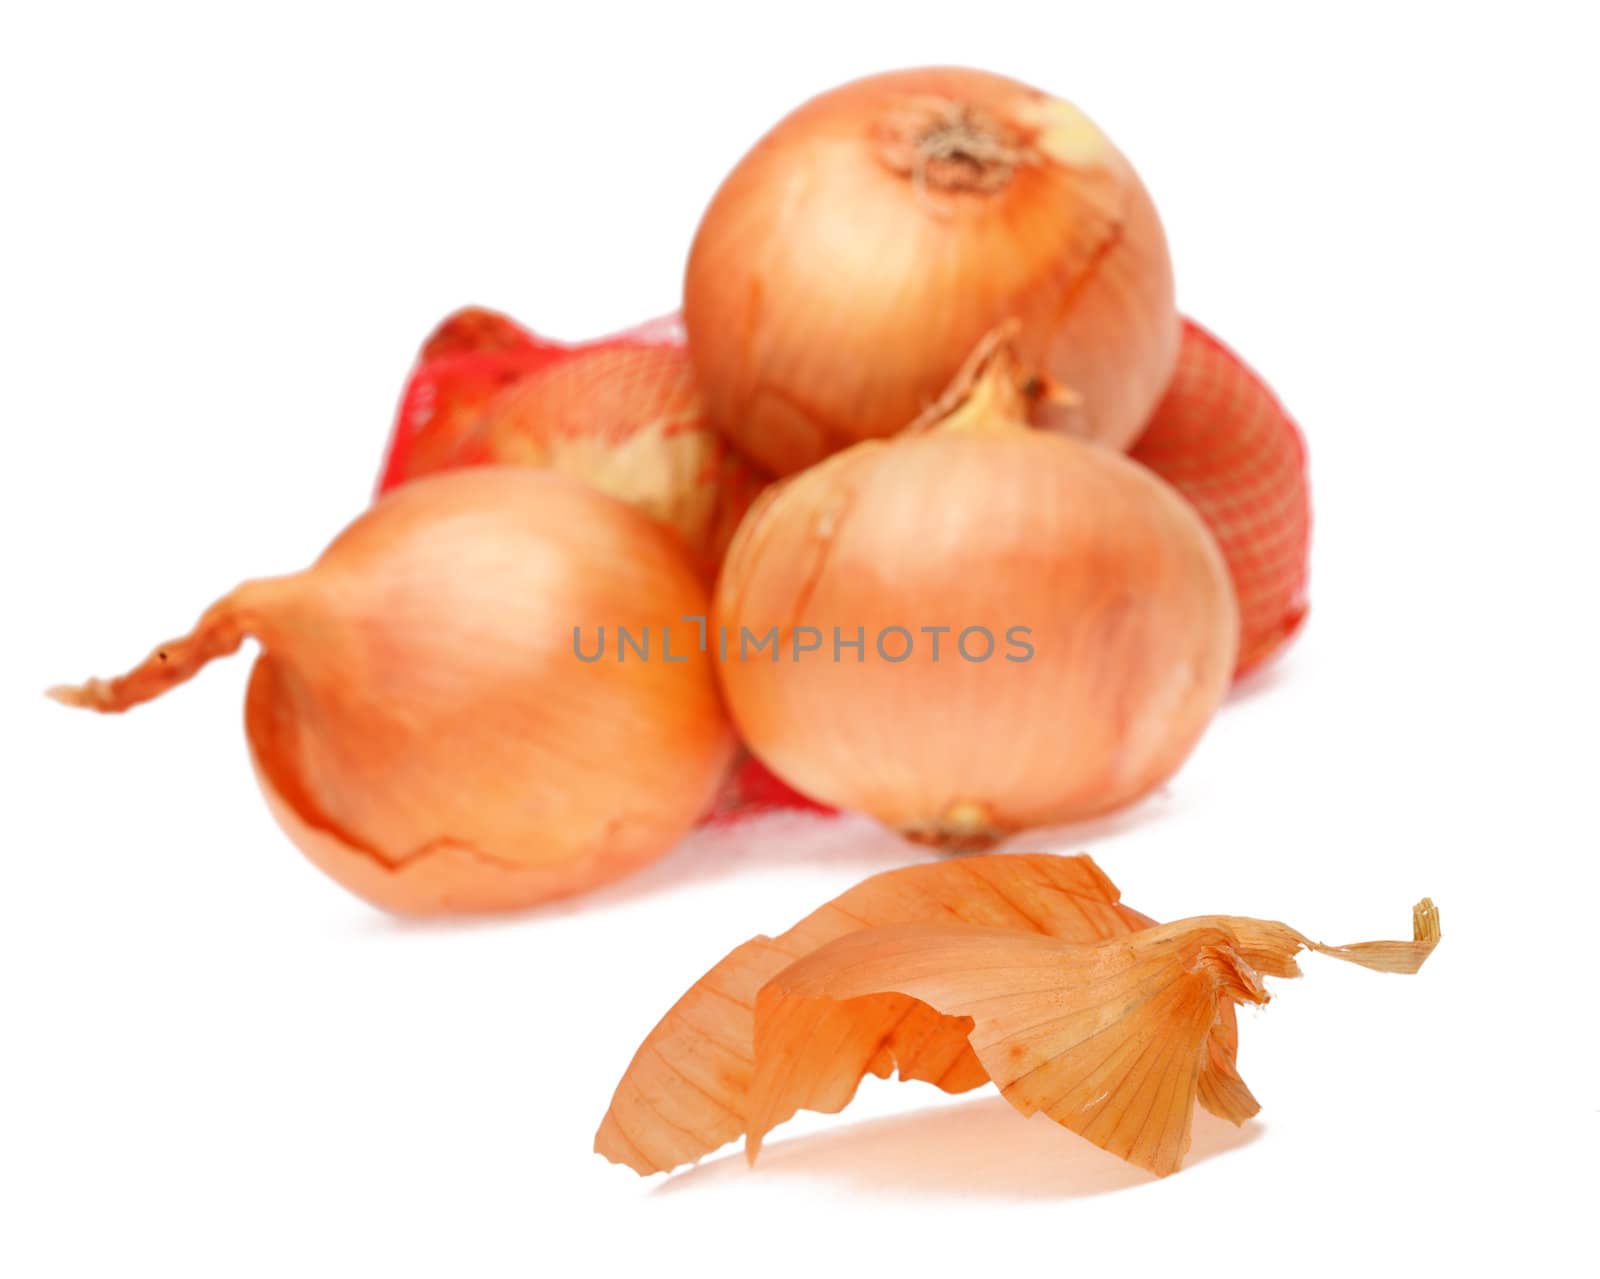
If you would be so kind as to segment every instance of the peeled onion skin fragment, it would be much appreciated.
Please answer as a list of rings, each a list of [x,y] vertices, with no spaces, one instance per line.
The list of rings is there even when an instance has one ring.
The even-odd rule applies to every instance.
[[[1118,890],[1089,857],[1045,854],[995,854],[910,866],[871,877],[825,905],[776,938],[756,937],[733,950],[679,999],[644,1040],[619,1083],[595,1139],[596,1152],[645,1176],[691,1163],[743,1135],[754,1056],[754,1005],[761,986],[796,960],[855,930],[878,925],[952,920],[1085,942],[1123,936],[1154,922],[1120,902]],[[907,998],[889,996],[884,1007],[905,1012],[905,1020],[873,1042],[840,1047],[830,1064],[854,1086],[868,1070],[884,1078],[898,1065],[902,1078],[918,1078],[955,1094],[979,1086],[987,1077],[965,1040],[965,1030]]]
[[[1280,923],[1224,915],[1188,919],[1089,945],[1044,936],[955,923],[913,924],[860,930],[838,938],[791,965],[765,985],[757,998],[755,1067],[750,1088],[747,1152],[753,1162],[767,1132],[799,1107],[838,1111],[855,1091],[833,1059],[835,1038],[817,1033],[820,1019],[828,1018],[854,1042],[873,1041],[898,1013],[886,1000],[907,997],[964,1031],[983,1070],[1022,1115],[1041,1111],[1102,1148],[1161,1177],[1178,1170],[1189,1147],[1194,1103],[1238,1124],[1260,1109],[1236,1071],[1234,1005],[1268,1003],[1263,977],[1297,977],[1296,952],[1305,948],[1380,971],[1415,973],[1440,939],[1438,914],[1427,898],[1413,909],[1414,940],[1324,947]],[[815,1105],[818,1078],[834,1080],[823,1105]]]

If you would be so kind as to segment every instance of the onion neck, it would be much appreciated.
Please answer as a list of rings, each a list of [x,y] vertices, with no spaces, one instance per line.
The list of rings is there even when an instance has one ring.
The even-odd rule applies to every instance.
[[[1024,371],[1014,343],[1020,325],[1011,320],[990,332],[976,347],[943,394],[907,428],[907,435],[937,430],[943,432],[1029,429],[1029,406],[1042,392],[1040,379]]]
[[[158,697],[192,677],[213,660],[233,654],[247,637],[266,638],[284,595],[284,588],[297,579],[289,577],[254,580],[242,585],[209,608],[189,634],[160,644],[142,663],[123,675],[109,679],[93,678],[78,686],[59,686],[48,690],[49,696],[66,705],[108,713],[121,712]]]

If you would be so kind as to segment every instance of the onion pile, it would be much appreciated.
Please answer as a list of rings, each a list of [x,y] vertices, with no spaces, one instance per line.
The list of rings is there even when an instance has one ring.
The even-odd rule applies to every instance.
[[[915,841],[969,853],[1020,831],[1092,818],[1138,800],[1179,770],[1237,676],[1275,654],[1304,621],[1310,510],[1303,440],[1267,385],[1211,335],[1179,318],[1164,231],[1148,194],[1124,155],[1070,103],[984,71],[929,69],[873,76],[820,95],[779,123],[738,164],[711,201],[688,256],[683,314],[581,346],[550,342],[492,310],[460,310],[431,334],[405,390],[375,502],[303,573],[243,583],[123,677],[52,690],[66,704],[117,713],[161,695],[253,637],[261,646],[245,695],[248,748],[271,812],[313,863],[370,903],[412,915],[521,908],[603,883],[662,856],[696,825],[787,805],[855,809]],[[646,1175],[693,1161],[742,1134],[752,1160],[767,1133],[802,1110],[839,1111],[870,1071],[964,1092],[990,1081],[1022,1115],[1040,1112],[1128,1162],[1164,1177],[1183,1165],[1196,1105],[1238,1125],[1260,1109],[1236,1068],[1237,1005],[1267,1002],[1263,977],[1293,977],[1300,949],[1388,972],[1417,972],[1441,936],[1431,899],[1414,906],[1412,939],[1327,947],[1276,921],[1212,914],[1161,925],[1127,906],[1092,861],[1039,854],[946,859],[870,878],[778,935],[740,945],[692,986],[641,1044],[596,1134],[595,1150]]]
[[[706,614],[705,588],[674,538],[645,517],[573,480],[550,471],[495,468],[433,476],[386,497],[344,531],[309,571],[244,584],[211,607],[188,635],[163,645],[124,677],[53,691],[61,701],[101,711],[121,711],[160,695],[252,636],[262,644],[246,698],[246,730],[253,760],[273,813],[307,856],[329,875],[374,904],[405,913],[520,908],[609,880],[660,856],[681,837],[710,802],[733,747],[708,656],[698,650],[694,616]],[[648,660],[620,646],[619,628],[650,645]]]
[[[956,851],[983,847],[1015,831],[1087,818],[1133,802],[1172,775],[1193,748],[1234,677],[1278,651],[1304,618],[1309,512],[1302,440],[1266,385],[1208,334],[1179,320],[1166,238],[1150,196],[1122,152],[1073,105],[1000,75],[945,67],[872,76],[819,95],[776,125],[737,165],[710,202],[688,255],[682,314],[585,344],[556,343],[481,307],[455,312],[426,341],[402,397],[375,502],[306,573],[243,585],[125,677],[56,691],[68,703],[114,712],[150,699],[253,636],[263,646],[246,697],[249,746],[273,812],[314,862],[369,901],[405,912],[514,908],[599,883],[659,856],[696,823],[814,802],[867,813],[910,838]]]

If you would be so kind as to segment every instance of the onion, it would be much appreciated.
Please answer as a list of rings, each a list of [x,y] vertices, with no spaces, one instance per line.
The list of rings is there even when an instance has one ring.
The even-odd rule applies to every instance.
[[[1110,450],[1021,426],[1012,363],[1002,350],[982,353],[938,425],[919,434],[856,446],[768,491],[752,510],[729,551],[714,603],[724,691],[743,740],[781,779],[827,804],[865,811],[912,837],[953,847],[980,847],[1014,830],[1093,816],[1130,802],[1173,773],[1192,748],[1229,685],[1238,637],[1237,609],[1219,549],[1189,505],[1150,472]]]
[[[694,616],[706,613],[705,589],[674,536],[627,507],[553,472],[506,467],[450,473],[407,485],[360,516],[305,573],[246,583],[211,607],[188,636],[164,645],[127,676],[54,692],[64,702],[117,712],[159,695],[252,636],[262,644],[247,698],[246,730],[253,759],[271,808],[302,851],[331,876],[374,904],[406,913],[517,908],[606,881],[658,857],[689,829],[710,801],[732,751],[732,739]],[[620,644],[618,627],[646,640],[648,657]],[[595,661],[597,628],[604,628],[604,654]]]
[[[671,314],[593,343],[567,347],[539,337],[502,314],[473,307],[454,312],[425,341],[393,432],[380,491],[441,469],[490,464],[517,464],[560,469],[652,516],[681,535],[709,583],[714,578],[736,526],[766,480],[707,423],[685,351],[681,317]],[[703,821],[726,822],[769,811],[821,807],[775,778],[759,761],[740,751]]]
[[[509,464],[550,467],[572,475],[658,519],[682,537],[710,580],[741,517],[766,480],[707,423],[676,315],[661,318],[618,335],[575,346],[551,343],[493,312],[470,307],[448,318],[427,341],[403,401],[380,491],[423,474],[470,465]]]
[[[713,422],[752,459],[780,476],[802,469],[850,443],[899,431],[943,391],[977,341],[1008,319],[1021,323],[1017,343],[1034,423],[1122,448],[1138,434],[1174,369],[1179,333],[1168,252],[1156,210],[1129,162],[1077,108],[1012,80],[971,69],[926,69],[873,76],[820,95],[784,119],[741,160],[713,199],[694,240],[686,275],[685,313],[690,349]]]
[[[576,476],[676,530],[711,579],[741,518],[766,481],[706,422],[687,356],[680,346],[613,343],[575,351],[506,387],[491,400],[458,454],[464,464],[515,464],[551,467]]]

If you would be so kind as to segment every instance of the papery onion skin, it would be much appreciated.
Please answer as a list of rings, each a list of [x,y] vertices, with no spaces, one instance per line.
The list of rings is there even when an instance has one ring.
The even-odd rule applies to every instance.
[[[466,308],[447,318],[427,341],[402,403],[380,492],[425,474],[468,466],[509,464],[548,467],[572,474],[678,531],[710,581],[744,512],[768,480],[709,425],[685,350],[680,318],[673,314],[589,343],[563,344],[539,337],[506,317],[480,308]]]
[[[908,1014],[902,1000],[912,998],[918,1013],[937,1012],[946,1031],[960,1027],[985,1072],[1024,1116],[1041,1111],[1104,1149],[1161,1177],[1179,1170],[1188,1149],[1195,1103],[1238,1125],[1260,1109],[1235,1067],[1238,1038],[1233,1004],[1269,1002],[1262,977],[1298,977],[1297,952],[1305,948],[1385,973],[1417,973],[1440,940],[1439,912],[1426,897],[1413,908],[1413,939],[1325,946],[1276,921],[1230,916],[1196,917],[1089,944],[1047,936],[946,921],[862,929],[834,938],[766,982],[756,1002],[754,1069],[749,1082],[747,1153],[753,1162],[765,1133],[803,1106],[835,1112],[850,1100],[859,1077],[857,1044],[876,1042]]]
[[[779,777],[825,803],[867,813],[913,837],[952,847],[980,847],[1013,831],[1091,817],[1130,803],[1173,774],[1194,745],[1228,687],[1237,648],[1237,611],[1221,555],[1190,506],[1147,470],[1105,448],[1021,427],[930,433],[857,446],[767,492],[735,537],[717,590],[713,620],[735,646],[720,668],[727,702],[744,741]],[[864,661],[839,648],[791,659],[799,627],[866,640]],[[961,631],[985,627],[997,645],[986,661],[964,661],[955,649]],[[888,662],[874,643],[893,626],[908,629],[915,643],[908,660]],[[761,653],[739,661],[741,627],[758,637],[779,630],[781,661]],[[1028,627],[1032,658],[1006,661],[1005,638],[1013,627]],[[948,627],[938,660],[923,628]],[[893,635],[886,651],[895,657],[907,646]]]
[[[491,398],[452,461],[459,465],[506,464],[550,467],[574,475],[676,530],[711,580],[741,517],[767,481],[708,424],[685,350],[679,345],[615,341],[575,350],[505,387]]]
[[[1121,902],[1119,891],[1089,857],[1045,854],[991,854],[906,866],[870,877],[816,910],[778,936],[753,938],[734,949],[688,989],[644,1039],[618,1086],[595,1137],[596,1152],[645,1176],[690,1163],[745,1133],[754,1056],[755,1006],[760,989],[792,962],[855,930],[890,924],[958,921],[1084,941],[1125,936],[1155,922]],[[984,1084],[988,1077],[965,1042],[965,1028],[940,1025],[936,1015],[902,1001],[869,1040],[848,1044],[828,1026],[817,1026],[818,1040],[830,1046],[831,1091],[841,1107],[865,1073],[921,1080],[955,1094]],[[813,1094],[798,1101],[809,1109],[825,1109],[827,1097]]]
[[[978,340],[1008,319],[1020,321],[1017,349],[1033,389],[1071,392],[1036,399],[1031,420],[1120,449],[1133,441],[1170,379],[1180,338],[1168,249],[1154,205],[1128,161],[1076,108],[1012,80],[972,69],[934,68],[871,76],[813,98],[781,122],[736,166],[714,198],[697,232],[685,277],[685,317],[691,352],[712,420],[743,452],[776,475],[789,475],[858,440],[889,435],[904,427],[943,391]]]
[[[252,757],[273,813],[310,859],[344,886],[382,908],[413,914],[520,908],[612,879],[667,852],[709,804],[732,752],[731,733],[692,616],[706,611],[704,587],[675,537],[645,517],[557,472],[507,467],[455,472],[410,483],[362,515],[303,574],[247,584],[211,608],[193,635],[164,646],[127,677],[56,692],[61,699],[100,710],[121,710],[158,694],[253,635],[263,645],[247,698],[246,726]],[[650,660],[616,660],[615,627],[652,631]],[[603,624],[610,644],[601,660],[583,663],[573,651],[576,626],[589,653]],[[661,628],[671,630],[674,661],[662,661]]]
[[[1242,616],[1237,676],[1247,675],[1281,651],[1298,632],[1307,617],[1311,508],[1305,443],[1299,428],[1261,377],[1215,336],[1187,319],[1177,370],[1153,417],[1129,453],[1172,485],[1194,506],[1216,539],[1229,569]]]

